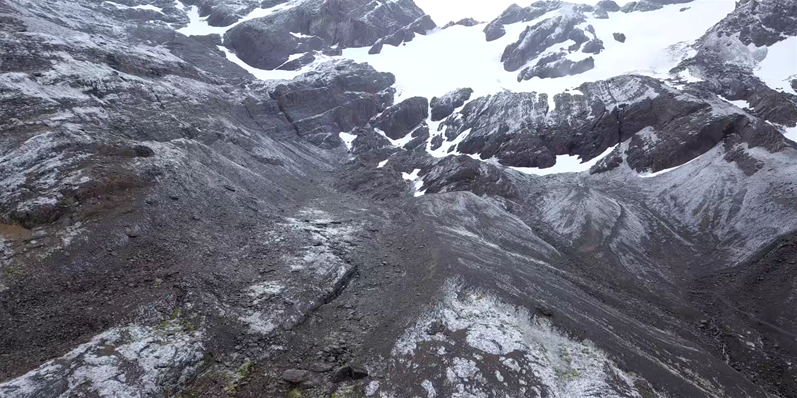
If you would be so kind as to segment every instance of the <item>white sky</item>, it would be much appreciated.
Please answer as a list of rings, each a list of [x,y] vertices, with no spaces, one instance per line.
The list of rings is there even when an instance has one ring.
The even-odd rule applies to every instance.
[[[432,19],[439,25],[444,25],[450,21],[457,21],[463,18],[470,17],[483,22],[488,22],[496,17],[508,7],[514,3],[524,7],[531,4],[534,0],[421,0],[414,0],[417,5],[433,18]],[[592,4],[596,4],[598,0],[573,0],[570,2]],[[633,0],[614,0],[617,4],[622,5]]]

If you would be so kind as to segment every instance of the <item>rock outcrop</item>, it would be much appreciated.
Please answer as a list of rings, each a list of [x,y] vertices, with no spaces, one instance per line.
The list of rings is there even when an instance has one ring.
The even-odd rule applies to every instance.
[[[334,46],[341,48],[372,46],[380,39],[405,41],[413,33],[424,33],[434,27],[434,23],[410,0],[379,2],[368,0],[337,0],[333,1],[311,0],[304,0],[266,16],[242,22],[225,33],[224,44],[248,65],[263,69],[273,69],[287,62],[291,54],[317,51]]]
[[[437,121],[441,120],[452,114],[456,108],[463,106],[470,98],[473,90],[469,88],[461,88],[446,94],[441,97],[433,97],[430,102],[431,110],[431,121]]]
[[[502,37],[505,33],[504,25],[520,22],[525,22],[533,20],[543,15],[548,12],[560,8],[564,3],[560,1],[544,1],[540,2],[536,2],[527,7],[521,7],[516,4],[512,4],[495,19],[486,25],[484,30],[487,41],[492,41]]]
[[[412,97],[394,105],[375,117],[370,123],[374,127],[379,129],[384,132],[386,136],[394,140],[402,138],[414,130],[419,126],[428,118],[429,112],[429,101],[423,97]]]

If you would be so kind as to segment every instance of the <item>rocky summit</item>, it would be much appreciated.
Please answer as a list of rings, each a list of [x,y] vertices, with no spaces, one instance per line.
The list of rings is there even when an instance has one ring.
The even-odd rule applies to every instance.
[[[581,398],[797,398],[797,3],[793,0],[608,0],[512,2],[377,0],[0,0],[0,398],[370,397],[381,398]]]

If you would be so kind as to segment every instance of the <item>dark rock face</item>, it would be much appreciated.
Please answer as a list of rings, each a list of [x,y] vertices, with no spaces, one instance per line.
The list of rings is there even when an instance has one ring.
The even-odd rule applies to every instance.
[[[568,51],[578,51],[583,43],[587,42],[589,39],[585,32],[582,29],[576,28],[571,30],[567,37],[568,40],[573,40],[575,43],[568,47]]]
[[[533,20],[543,15],[548,12],[560,8],[564,3],[560,1],[539,1],[533,3],[529,6],[524,8],[514,4],[510,5],[504,12],[486,26],[484,30],[487,41],[495,40],[503,36],[505,33],[504,25],[520,22],[525,22]]]
[[[452,114],[456,108],[458,108],[462,106],[469,100],[473,90],[469,88],[461,88],[448,93],[441,97],[433,97],[430,102],[431,110],[431,121],[437,121],[441,120]]]
[[[757,46],[769,46],[782,40],[787,36],[797,36],[797,4],[787,0],[766,0],[760,1],[744,0],[737,3],[736,9],[708,32],[707,35],[726,36],[739,32],[739,40],[745,45],[752,43]]]
[[[556,78],[583,73],[594,68],[594,59],[589,57],[579,61],[573,61],[562,57],[562,54],[552,54],[553,60],[549,57],[542,58],[534,67],[525,69],[518,75],[518,81],[524,80],[528,80],[534,77],[538,77],[542,79],[549,78]]]
[[[537,24],[526,28],[521,34],[518,41],[507,46],[502,55],[501,60],[504,65],[504,69],[508,71],[516,71],[522,67],[531,60],[543,53],[546,49],[555,44],[564,42],[570,39],[576,43],[568,49],[575,52],[588,38],[583,31],[574,27],[585,21],[584,11],[591,10],[590,6],[566,4],[562,9],[561,15],[548,19]]]
[[[291,61],[285,63],[281,65],[275,69],[284,70],[298,70],[305,66],[310,64],[316,60],[314,53],[307,53]]]
[[[612,34],[614,35],[613,36],[616,41],[623,43],[625,42],[626,38],[625,34],[616,32]]]
[[[246,63],[255,67],[266,69],[273,69],[285,63],[291,54],[320,50],[335,45],[342,47],[356,47],[371,46],[383,37],[403,41],[413,33],[423,33],[434,27],[434,23],[410,0],[402,0],[384,3],[367,0],[337,0],[333,1],[307,0],[292,7],[279,11],[267,16],[247,21],[232,28],[225,34],[224,43]]]
[[[504,36],[506,32],[503,24],[488,24],[485,28],[484,32],[485,32],[486,41],[493,41],[498,39]]]
[[[607,19],[609,18],[608,13],[607,11],[603,9],[598,8],[594,11],[593,16],[597,19]]]
[[[602,40],[596,38],[587,42],[584,46],[582,50],[583,53],[599,54],[604,48]]]
[[[368,54],[380,54],[384,45],[384,39],[380,39],[369,49]]]
[[[637,12],[644,12],[657,10],[663,8],[663,5],[660,3],[646,0],[642,0],[637,2],[630,2],[621,7],[620,11],[624,13]]]
[[[357,64],[350,61],[337,62],[334,67],[327,70],[308,72],[303,79],[276,86],[268,95],[277,102],[279,109],[291,123],[297,134],[322,147],[338,146],[335,134],[366,125],[371,117],[381,112],[392,103],[392,85],[395,81],[392,74],[376,72],[367,64]]]
[[[424,15],[409,25],[386,37],[378,39],[369,50],[369,54],[380,54],[384,44],[389,44],[397,47],[403,43],[412,41],[414,38],[416,33],[419,34],[424,35],[429,31],[435,28],[435,24],[428,15]]]
[[[707,78],[700,83],[701,89],[729,99],[748,101],[754,110],[754,114],[772,122],[789,126],[797,122],[797,105],[793,96],[774,90],[763,83],[753,73],[753,68],[757,61],[751,53],[745,49],[747,45],[770,45],[795,32],[793,11],[797,11],[793,3],[775,0],[757,2],[738,2],[736,9],[699,39],[695,46],[698,51],[696,57],[686,60],[673,70],[677,71],[687,69]]]
[[[447,139],[452,140],[464,132],[470,131],[457,148],[461,153],[479,155],[482,159],[497,158],[502,164],[521,167],[549,167],[554,164],[556,155],[577,155],[586,160],[598,155],[608,148],[631,139],[625,152],[628,165],[635,170],[661,170],[681,164],[710,149],[729,136],[737,137],[751,147],[761,146],[776,152],[787,144],[776,131],[745,117],[742,111],[736,110],[720,100],[709,99],[682,93],[674,93],[657,80],[638,76],[624,76],[597,83],[586,83],[578,88],[584,95],[559,94],[554,99],[557,110],[549,112],[547,98],[531,93],[501,93],[494,96],[477,98],[465,105],[457,118],[450,118],[444,122]],[[609,87],[624,87],[622,95],[607,95]]]
[[[207,18],[208,25],[215,26],[228,26],[236,22],[242,17],[258,7],[268,8],[278,4],[262,4],[257,0],[234,0],[230,1],[220,0],[199,0],[192,2],[185,2],[188,4],[197,5],[200,17]]]
[[[466,156],[446,157],[431,169],[424,179],[424,184],[427,194],[461,191],[468,191],[478,195],[495,195],[510,199],[516,198],[518,194],[517,189],[495,166],[478,161]]]
[[[472,18],[464,18],[456,22],[452,21],[443,26],[442,30],[443,29],[449,28],[449,27],[458,25],[461,26],[470,27],[475,26],[479,24],[479,21],[476,20]]]
[[[598,9],[604,10],[608,12],[617,12],[621,10],[620,6],[615,2],[612,0],[601,0],[596,4],[595,8]]]
[[[427,99],[423,97],[412,97],[401,102],[387,109],[371,121],[372,126],[381,130],[392,139],[399,139],[404,137],[423,123],[429,117],[429,103]]]

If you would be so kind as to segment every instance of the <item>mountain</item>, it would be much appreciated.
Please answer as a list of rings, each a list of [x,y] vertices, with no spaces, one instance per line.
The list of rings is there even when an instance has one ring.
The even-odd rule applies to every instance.
[[[0,1],[0,397],[32,397],[783,397],[797,397],[797,5],[793,0],[649,0],[579,4],[553,0],[511,6],[493,19],[435,20],[410,0],[117,0]]]

